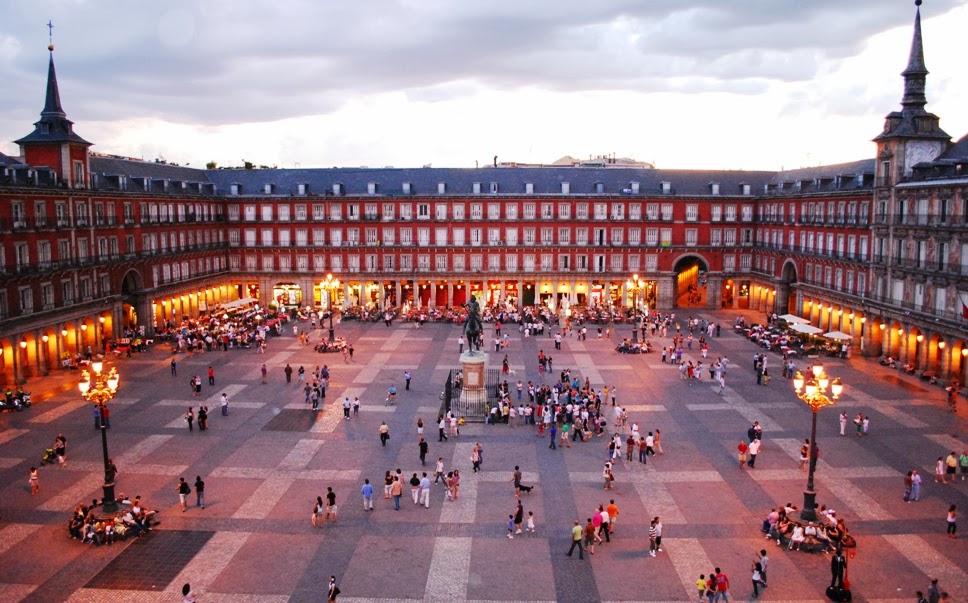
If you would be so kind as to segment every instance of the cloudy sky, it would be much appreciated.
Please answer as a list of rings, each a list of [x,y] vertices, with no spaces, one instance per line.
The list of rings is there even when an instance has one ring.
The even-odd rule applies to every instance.
[[[54,21],[55,60],[63,105],[79,134],[96,144],[94,151],[201,166],[211,159],[224,166],[251,162],[282,167],[385,166],[466,167],[493,161],[550,162],[566,154],[581,157],[614,153],[670,168],[780,169],[850,161],[874,156],[870,139],[880,131],[884,115],[899,107],[915,12],[914,0],[490,0],[481,3],[464,0],[278,0],[269,3],[250,0],[0,0],[0,152],[18,154],[12,141],[30,132],[43,104],[47,57],[47,20]],[[964,76],[962,35],[968,16],[966,0],[926,0],[922,12],[928,80],[928,108],[942,118],[942,127],[956,139],[968,132],[968,76]]]

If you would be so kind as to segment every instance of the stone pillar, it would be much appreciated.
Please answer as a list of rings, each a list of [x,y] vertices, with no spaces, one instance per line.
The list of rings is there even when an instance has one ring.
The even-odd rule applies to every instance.
[[[485,417],[487,412],[487,398],[485,374],[488,358],[487,353],[480,351],[474,351],[466,350],[460,357],[463,373],[463,384],[458,404],[452,409],[458,417]]]
[[[656,309],[662,311],[667,311],[675,308],[677,285],[676,274],[663,278],[660,276],[657,280],[658,291],[657,292]]]
[[[717,310],[721,309],[722,301],[722,292],[723,280],[720,275],[712,276],[707,274],[707,284],[706,288],[707,292],[707,303],[706,308],[710,310]]]

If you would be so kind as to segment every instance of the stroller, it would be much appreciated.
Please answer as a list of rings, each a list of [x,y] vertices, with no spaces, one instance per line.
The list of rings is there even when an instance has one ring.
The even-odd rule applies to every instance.
[[[44,466],[46,464],[53,464],[56,460],[56,456],[52,448],[47,448],[41,461],[41,466]]]

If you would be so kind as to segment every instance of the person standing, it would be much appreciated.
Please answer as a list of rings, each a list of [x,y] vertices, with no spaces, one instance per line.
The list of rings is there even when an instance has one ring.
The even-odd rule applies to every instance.
[[[337,519],[337,512],[336,497],[332,487],[327,487],[326,502],[326,518],[335,523]]]
[[[922,479],[917,470],[912,470],[912,484],[911,501],[918,501],[920,496],[920,491]]]
[[[198,425],[201,431],[205,431],[207,428],[207,421],[208,415],[206,406],[200,406],[198,413]]]
[[[846,559],[841,548],[838,548],[834,556],[831,560],[830,568],[832,577],[830,586],[843,589],[843,585],[844,575],[847,563]]]
[[[556,446],[557,438],[557,431],[556,424],[552,421],[549,432],[550,436],[550,443],[549,448],[557,451],[557,444]]]
[[[582,542],[583,535],[583,531],[579,520],[574,520],[574,524],[571,530],[571,546],[566,556],[571,557],[575,548],[577,547],[579,551],[579,559],[584,560],[584,550]]]
[[[741,440],[737,447],[738,453],[738,459],[740,468],[743,469],[746,464],[748,447],[744,440]]]
[[[206,508],[205,507],[205,500],[204,495],[205,483],[200,476],[196,476],[196,480],[194,484],[196,495],[196,505],[202,509]]]
[[[180,477],[176,490],[179,495],[180,503],[182,508],[182,512],[187,511],[187,498],[191,491],[191,489],[184,477]]]
[[[425,460],[427,455],[429,451],[429,445],[422,436],[418,444],[420,462],[421,461],[421,466],[425,466]]]
[[[173,376],[177,376],[177,363],[175,359],[172,359],[170,365],[171,375]]]
[[[839,418],[840,430],[840,435],[845,436],[847,424],[848,424],[848,416],[846,411],[842,411]]]
[[[228,416],[228,401],[227,394],[223,392],[221,396],[221,412],[222,416]]]
[[[800,449],[799,468],[801,470],[805,470],[809,457],[810,448],[809,443],[809,439],[805,439],[803,444]]]
[[[957,517],[956,504],[951,504],[948,510],[946,519],[947,523],[947,536],[952,539],[957,538],[956,531],[957,533],[957,526],[956,521]]]
[[[657,552],[661,552],[663,551],[662,547],[663,527],[660,517],[656,516],[654,519],[657,534],[656,535],[656,540]]]
[[[470,459],[472,463],[472,469],[475,474],[480,470],[480,465],[481,461],[479,452],[478,451],[479,444],[476,444],[472,450]]]
[[[261,371],[261,383],[266,385],[267,381],[267,368],[265,364],[262,364],[260,371]]]
[[[389,433],[388,426],[384,420],[379,428],[379,435],[381,443],[384,448],[389,438]],[[424,453],[421,448],[421,454],[423,457]]]
[[[654,518],[650,523],[648,532],[649,542],[649,553],[650,557],[655,557],[657,548],[657,534],[656,521]]]
[[[768,586],[767,583],[767,569],[769,561],[766,550],[762,548],[759,552],[759,559],[761,578],[761,584],[764,588]]]
[[[940,593],[938,585],[938,578],[933,578],[930,583],[928,590],[928,599],[927,603],[939,603],[940,599]]]
[[[435,463],[434,480],[434,484],[438,484],[438,481],[444,481],[446,484],[446,478],[444,470],[444,461],[442,457],[439,457]]]
[[[519,535],[523,534],[522,527],[524,519],[524,512],[522,503],[518,499],[515,512],[513,516],[513,523],[515,530],[515,535]]]
[[[761,446],[761,440],[757,438],[752,441],[748,446],[749,456],[749,460],[748,465],[750,469],[755,468],[755,462],[759,451]]]
[[[215,384],[215,374],[214,370],[212,366],[209,366],[207,371],[208,381],[208,382],[210,386],[214,386]]]
[[[753,597],[758,597],[759,593],[758,588],[762,583],[762,570],[760,562],[754,561],[752,567],[752,575],[751,577],[753,589]]]
[[[284,369],[284,373],[286,378],[286,382],[287,384],[291,384],[291,378],[293,373],[293,369],[288,362]]]
[[[40,490],[39,477],[39,473],[36,467],[31,467],[30,469],[28,481],[31,491],[31,496],[38,494]]]
[[[438,442],[443,442],[449,440],[446,431],[447,423],[443,415],[438,415],[438,425],[439,433]]]
[[[342,593],[336,584],[335,576],[330,575],[329,582],[327,594],[327,603],[336,603],[338,595]]]
[[[373,502],[373,487],[370,483],[369,479],[365,479],[361,489],[361,493],[363,500],[363,511],[371,511],[374,509]]]
[[[406,370],[404,375],[405,379],[405,388],[406,390],[410,390],[410,386],[412,377],[412,374],[410,370]]]
[[[185,415],[185,419],[188,425],[189,430],[193,432],[194,412],[190,406]]]
[[[349,420],[350,418],[351,403],[349,398],[347,395],[344,399],[342,406],[343,406],[343,412],[344,420]]]

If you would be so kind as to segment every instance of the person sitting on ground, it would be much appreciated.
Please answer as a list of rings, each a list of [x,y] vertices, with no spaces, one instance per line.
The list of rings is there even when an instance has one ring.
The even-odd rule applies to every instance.
[[[804,529],[804,542],[808,544],[816,544],[819,542],[817,536],[818,532],[817,528],[811,520]]]
[[[793,524],[786,515],[785,513],[782,513],[776,524],[774,525],[770,535],[774,539],[775,539],[778,546],[781,544],[782,539],[790,534],[793,529]]]

